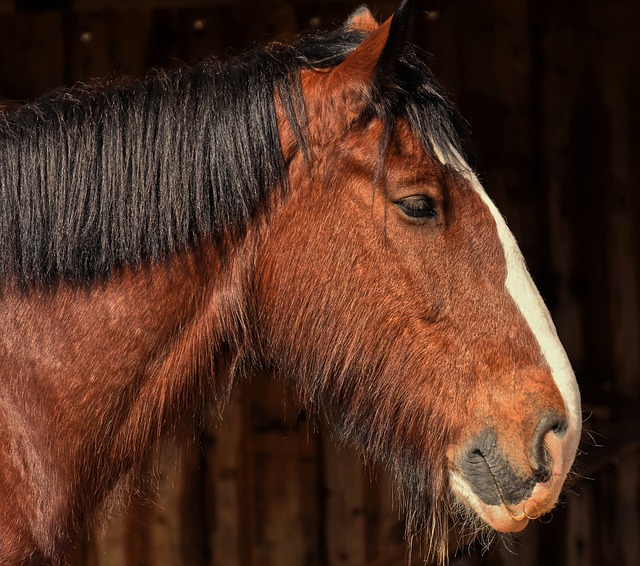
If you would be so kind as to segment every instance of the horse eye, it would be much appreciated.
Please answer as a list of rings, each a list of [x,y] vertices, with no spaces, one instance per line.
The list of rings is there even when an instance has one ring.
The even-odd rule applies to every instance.
[[[408,217],[417,219],[434,218],[438,215],[434,201],[429,197],[422,195],[415,195],[413,196],[405,197],[395,202],[399,209]]]

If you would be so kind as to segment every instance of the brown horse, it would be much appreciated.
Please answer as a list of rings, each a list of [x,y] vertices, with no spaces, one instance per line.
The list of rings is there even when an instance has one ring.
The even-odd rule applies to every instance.
[[[302,39],[293,46],[271,45],[225,63],[211,61],[118,84],[62,90],[0,118],[0,264],[3,278],[0,305],[0,564],[61,564],[67,544],[105,498],[182,415],[199,411],[206,403],[224,404],[237,377],[267,367],[292,381],[309,411],[328,415],[340,436],[358,444],[367,458],[391,469],[407,516],[407,537],[425,530],[429,554],[443,559],[449,514],[501,531],[516,531],[554,507],[576,451],[581,427],[579,394],[570,365],[511,233],[470,168],[463,127],[433,78],[406,41],[413,10],[405,0],[392,18],[380,26],[364,8],[336,32]]]

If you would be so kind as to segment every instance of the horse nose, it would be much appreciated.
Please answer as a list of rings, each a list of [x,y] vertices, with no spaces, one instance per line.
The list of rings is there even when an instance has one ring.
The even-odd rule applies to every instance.
[[[568,423],[565,417],[555,412],[549,412],[543,416],[533,433],[531,442],[530,457],[530,464],[535,473],[536,480],[540,482],[544,482],[548,480],[551,474],[553,465],[548,447],[550,437],[555,437],[561,440],[565,435],[568,428]]]
[[[463,472],[476,494],[482,502],[488,505],[516,505],[530,496],[536,484],[548,481],[551,477],[554,466],[553,459],[549,446],[553,436],[557,444],[565,434],[568,427],[566,419],[553,411],[542,416],[529,440],[523,448],[525,459],[522,464],[526,463],[527,445],[528,444],[530,470],[525,470],[514,464],[500,444],[497,431],[492,428],[487,428],[470,443],[463,454],[460,464]]]

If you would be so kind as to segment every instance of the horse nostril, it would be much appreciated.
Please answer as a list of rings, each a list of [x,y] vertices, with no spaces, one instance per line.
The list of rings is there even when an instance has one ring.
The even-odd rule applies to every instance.
[[[552,466],[546,445],[545,444],[545,439],[550,432],[562,439],[568,428],[568,421],[561,415],[554,412],[550,412],[543,417],[536,428],[532,437],[531,450],[531,463],[532,467],[536,472],[536,479],[541,482],[547,481],[550,478]]]

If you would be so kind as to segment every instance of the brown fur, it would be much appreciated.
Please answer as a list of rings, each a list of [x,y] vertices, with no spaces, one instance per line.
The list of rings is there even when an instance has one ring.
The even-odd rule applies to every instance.
[[[74,527],[86,518],[122,475],[131,469],[186,409],[195,410],[209,398],[223,403],[231,386],[235,360],[244,346],[236,342],[244,325],[241,289],[248,287],[234,261],[224,271],[219,268],[222,258],[209,246],[176,258],[166,265],[155,265],[136,272],[127,269],[113,275],[109,282],[87,288],[60,283],[55,289],[35,289],[25,293],[6,286],[0,308],[2,334],[0,362],[5,369],[0,409],[0,426],[12,433],[1,437],[0,458],[3,463],[3,490],[16,504],[5,507],[1,527],[11,529],[12,524],[29,527],[33,540],[27,542],[45,554],[54,554]],[[14,540],[5,548],[21,548]]]

